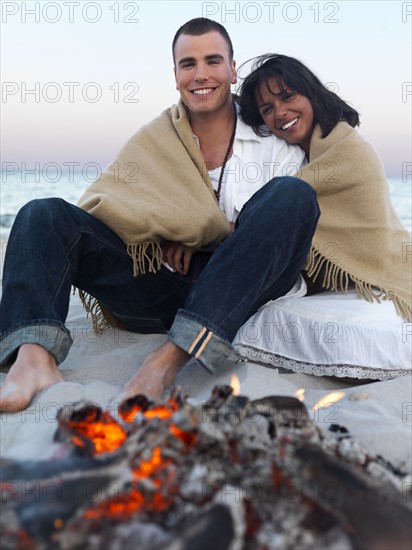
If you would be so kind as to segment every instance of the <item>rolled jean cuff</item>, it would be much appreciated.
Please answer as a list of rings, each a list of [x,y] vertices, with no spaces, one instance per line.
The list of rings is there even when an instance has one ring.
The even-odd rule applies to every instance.
[[[0,364],[5,364],[18,349],[22,344],[36,344],[41,346],[49,352],[54,358],[57,364],[62,363],[67,356],[73,341],[68,330],[64,326],[46,323],[38,323],[21,326],[8,333],[3,335],[0,339]]]
[[[227,339],[218,334],[219,329],[206,320],[197,315],[182,309],[179,309],[176,315],[172,326],[168,334],[168,339],[173,343],[188,353],[200,363],[209,373],[213,374],[219,364],[228,359],[236,359],[240,358]]]

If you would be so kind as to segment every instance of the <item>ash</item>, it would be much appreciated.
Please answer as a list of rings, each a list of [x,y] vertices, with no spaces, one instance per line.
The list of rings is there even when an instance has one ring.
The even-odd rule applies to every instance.
[[[410,549],[411,476],[394,468],[382,457],[370,455],[360,448],[344,427],[333,425],[329,431],[322,431],[311,421],[304,405],[293,397],[271,396],[251,402],[246,396],[234,396],[229,385],[215,388],[208,402],[191,406],[179,388],[175,390],[166,404],[158,406],[140,395],[123,404],[116,417],[90,403],[81,402],[61,409],[56,438],[66,450],[66,457],[50,462],[1,461],[2,513],[0,517],[2,549],[113,549],[125,548],[159,550],[246,550],[330,549],[334,550],[402,548]]]

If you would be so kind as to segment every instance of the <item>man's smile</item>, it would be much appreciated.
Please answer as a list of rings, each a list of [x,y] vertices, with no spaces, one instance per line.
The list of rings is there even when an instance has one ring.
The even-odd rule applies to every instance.
[[[204,87],[206,88],[201,88],[193,90],[191,90],[192,93],[196,95],[205,95],[213,93],[217,88],[215,87]]]

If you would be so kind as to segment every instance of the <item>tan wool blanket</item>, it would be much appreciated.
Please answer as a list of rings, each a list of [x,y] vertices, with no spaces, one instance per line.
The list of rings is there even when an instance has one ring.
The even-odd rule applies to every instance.
[[[349,282],[355,283],[359,296],[370,301],[384,299],[393,300],[398,312],[406,319],[411,319],[411,286],[411,255],[407,253],[411,245],[411,237],[401,223],[391,204],[385,172],[381,162],[373,147],[360,136],[357,131],[345,122],[340,122],[328,136],[322,139],[320,126],[315,126],[310,145],[310,162],[296,175],[309,183],[316,190],[321,213],[306,266],[309,278],[315,281],[322,271],[322,285],[331,290],[347,290]]]
[[[160,269],[162,254],[160,243],[164,240],[177,241],[194,248],[223,240],[230,232],[229,222],[218,206],[201,152],[193,137],[193,133],[183,103],[179,103],[165,111],[157,118],[134,134],[121,150],[115,162],[103,172],[101,177],[89,187],[80,199],[78,205],[112,229],[126,243],[128,252],[133,259],[134,275],[145,273],[147,265],[150,272]]]

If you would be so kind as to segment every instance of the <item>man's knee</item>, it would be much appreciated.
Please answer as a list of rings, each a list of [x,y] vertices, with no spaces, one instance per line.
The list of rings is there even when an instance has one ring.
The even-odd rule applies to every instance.
[[[54,212],[59,213],[62,209],[66,203],[63,199],[59,198],[43,198],[41,199],[34,199],[25,204],[20,210],[18,214],[19,215],[34,217],[40,216],[44,219],[45,214],[54,213]]]
[[[24,227],[26,224],[31,228],[46,226],[51,223],[53,227],[64,224],[68,217],[71,217],[70,209],[74,206],[60,198],[46,198],[42,199],[34,199],[25,204],[18,213],[15,222],[16,226]]]

